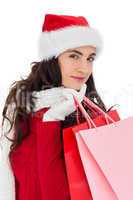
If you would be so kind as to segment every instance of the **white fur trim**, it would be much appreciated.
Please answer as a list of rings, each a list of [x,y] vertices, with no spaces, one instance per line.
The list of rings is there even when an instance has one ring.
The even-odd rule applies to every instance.
[[[56,31],[52,31],[48,32],[49,31],[41,32],[38,41],[38,55],[40,60],[45,59],[47,60],[53,56],[57,57],[58,55],[68,49],[82,46],[89,45],[95,46],[97,50],[97,54],[99,54],[100,50],[102,49],[103,43],[102,37],[98,31],[98,30],[95,29],[87,26],[86,27],[80,26],[74,26],[73,24],[73,26],[66,28],[62,28]]]

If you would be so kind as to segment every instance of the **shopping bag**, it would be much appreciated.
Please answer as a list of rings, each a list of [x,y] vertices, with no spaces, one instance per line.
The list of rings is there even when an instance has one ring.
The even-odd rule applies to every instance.
[[[98,127],[93,120],[88,116],[91,124],[93,124],[93,128],[82,130],[74,129],[77,143],[80,155],[84,169],[88,183],[90,187],[91,192],[93,200],[133,200],[133,188],[132,190],[133,182],[133,160],[132,156],[133,148],[133,117],[129,117],[129,118],[105,124],[106,125]],[[85,111],[81,104],[80,105],[81,109]],[[88,103],[93,103],[88,100]],[[107,115],[106,113],[106,117],[110,117]],[[86,117],[87,119],[87,112]]]
[[[82,200],[80,199],[87,200],[92,200],[92,197],[91,192],[83,166],[80,156],[75,136],[75,131],[80,130],[88,129],[88,123],[86,122],[79,124],[78,119],[77,122],[78,125],[73,126],[73,127],[66,128],[63,130],[63,134],[64,152],[65,160],[67,173],[69,185],[70,192],[71,196],[71,200]],[[97,126],[101,126],[105,124],[106,124],[106,118],[102,115],[97,115],[99,116],[94,119],[93,120]],[[116,110],[112,110],[108,112],[109,117],[110,116],[116,121],[120,120],[119,114],[118,114]],[[96,111],[98,110],[95,107]],[[88,107],[91,108],[91,106]]]

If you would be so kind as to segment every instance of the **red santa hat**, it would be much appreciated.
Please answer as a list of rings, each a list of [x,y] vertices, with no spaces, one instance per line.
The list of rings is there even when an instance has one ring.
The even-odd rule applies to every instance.
[[[97,55],[100,53],[103,45],[102,37],[100,33],[96,29],[92,28],[85,17],[81,16],[60,15],[52,14],[46,14],[44,18],[44,21],[42,26],[42,30],[39,36],[38,43],[38,55],[40,60],[44,59],[48,60],[54,56],[56,57],[61,53],[67,50],[68,49],[74,48],[87,45],[95,46],[96,47]]]

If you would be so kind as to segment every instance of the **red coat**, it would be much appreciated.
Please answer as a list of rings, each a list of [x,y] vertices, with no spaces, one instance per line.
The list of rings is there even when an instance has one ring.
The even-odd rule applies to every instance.
[[[53,121],[43,122],[42,119],[43,114],[47,111],[47,108],[44,108],[36,112],[34,116],[30,115],[30,129],[31,127],[30,133],[27,138],[23,140],[21,145],[19,146],[11,153],[10,158],[12,168],[14,173],[15,179],[16,196],[16,200],[70,200],[70,196],[64,159],[62,155],[63,153],[63,145],[61,142],[61,121]]]

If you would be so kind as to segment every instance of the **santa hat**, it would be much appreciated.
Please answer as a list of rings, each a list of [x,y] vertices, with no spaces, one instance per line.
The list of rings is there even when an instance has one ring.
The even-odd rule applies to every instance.
[[[56,57],[61,53],[67,50],[68,49],[79,47],[87,45],[95,46],[96,47],[97,55],[100,53],[103,45],[102,37],[100,33],[95,29],[91,27],[85,17],[81,16],[60,15],[52,14],[46,14],[44,18],[44,21],[42,26],[42,30],[39,36],[38,43],[38,53],[39,59],[43,59],[47,60],[53,57],[54,56]]]

